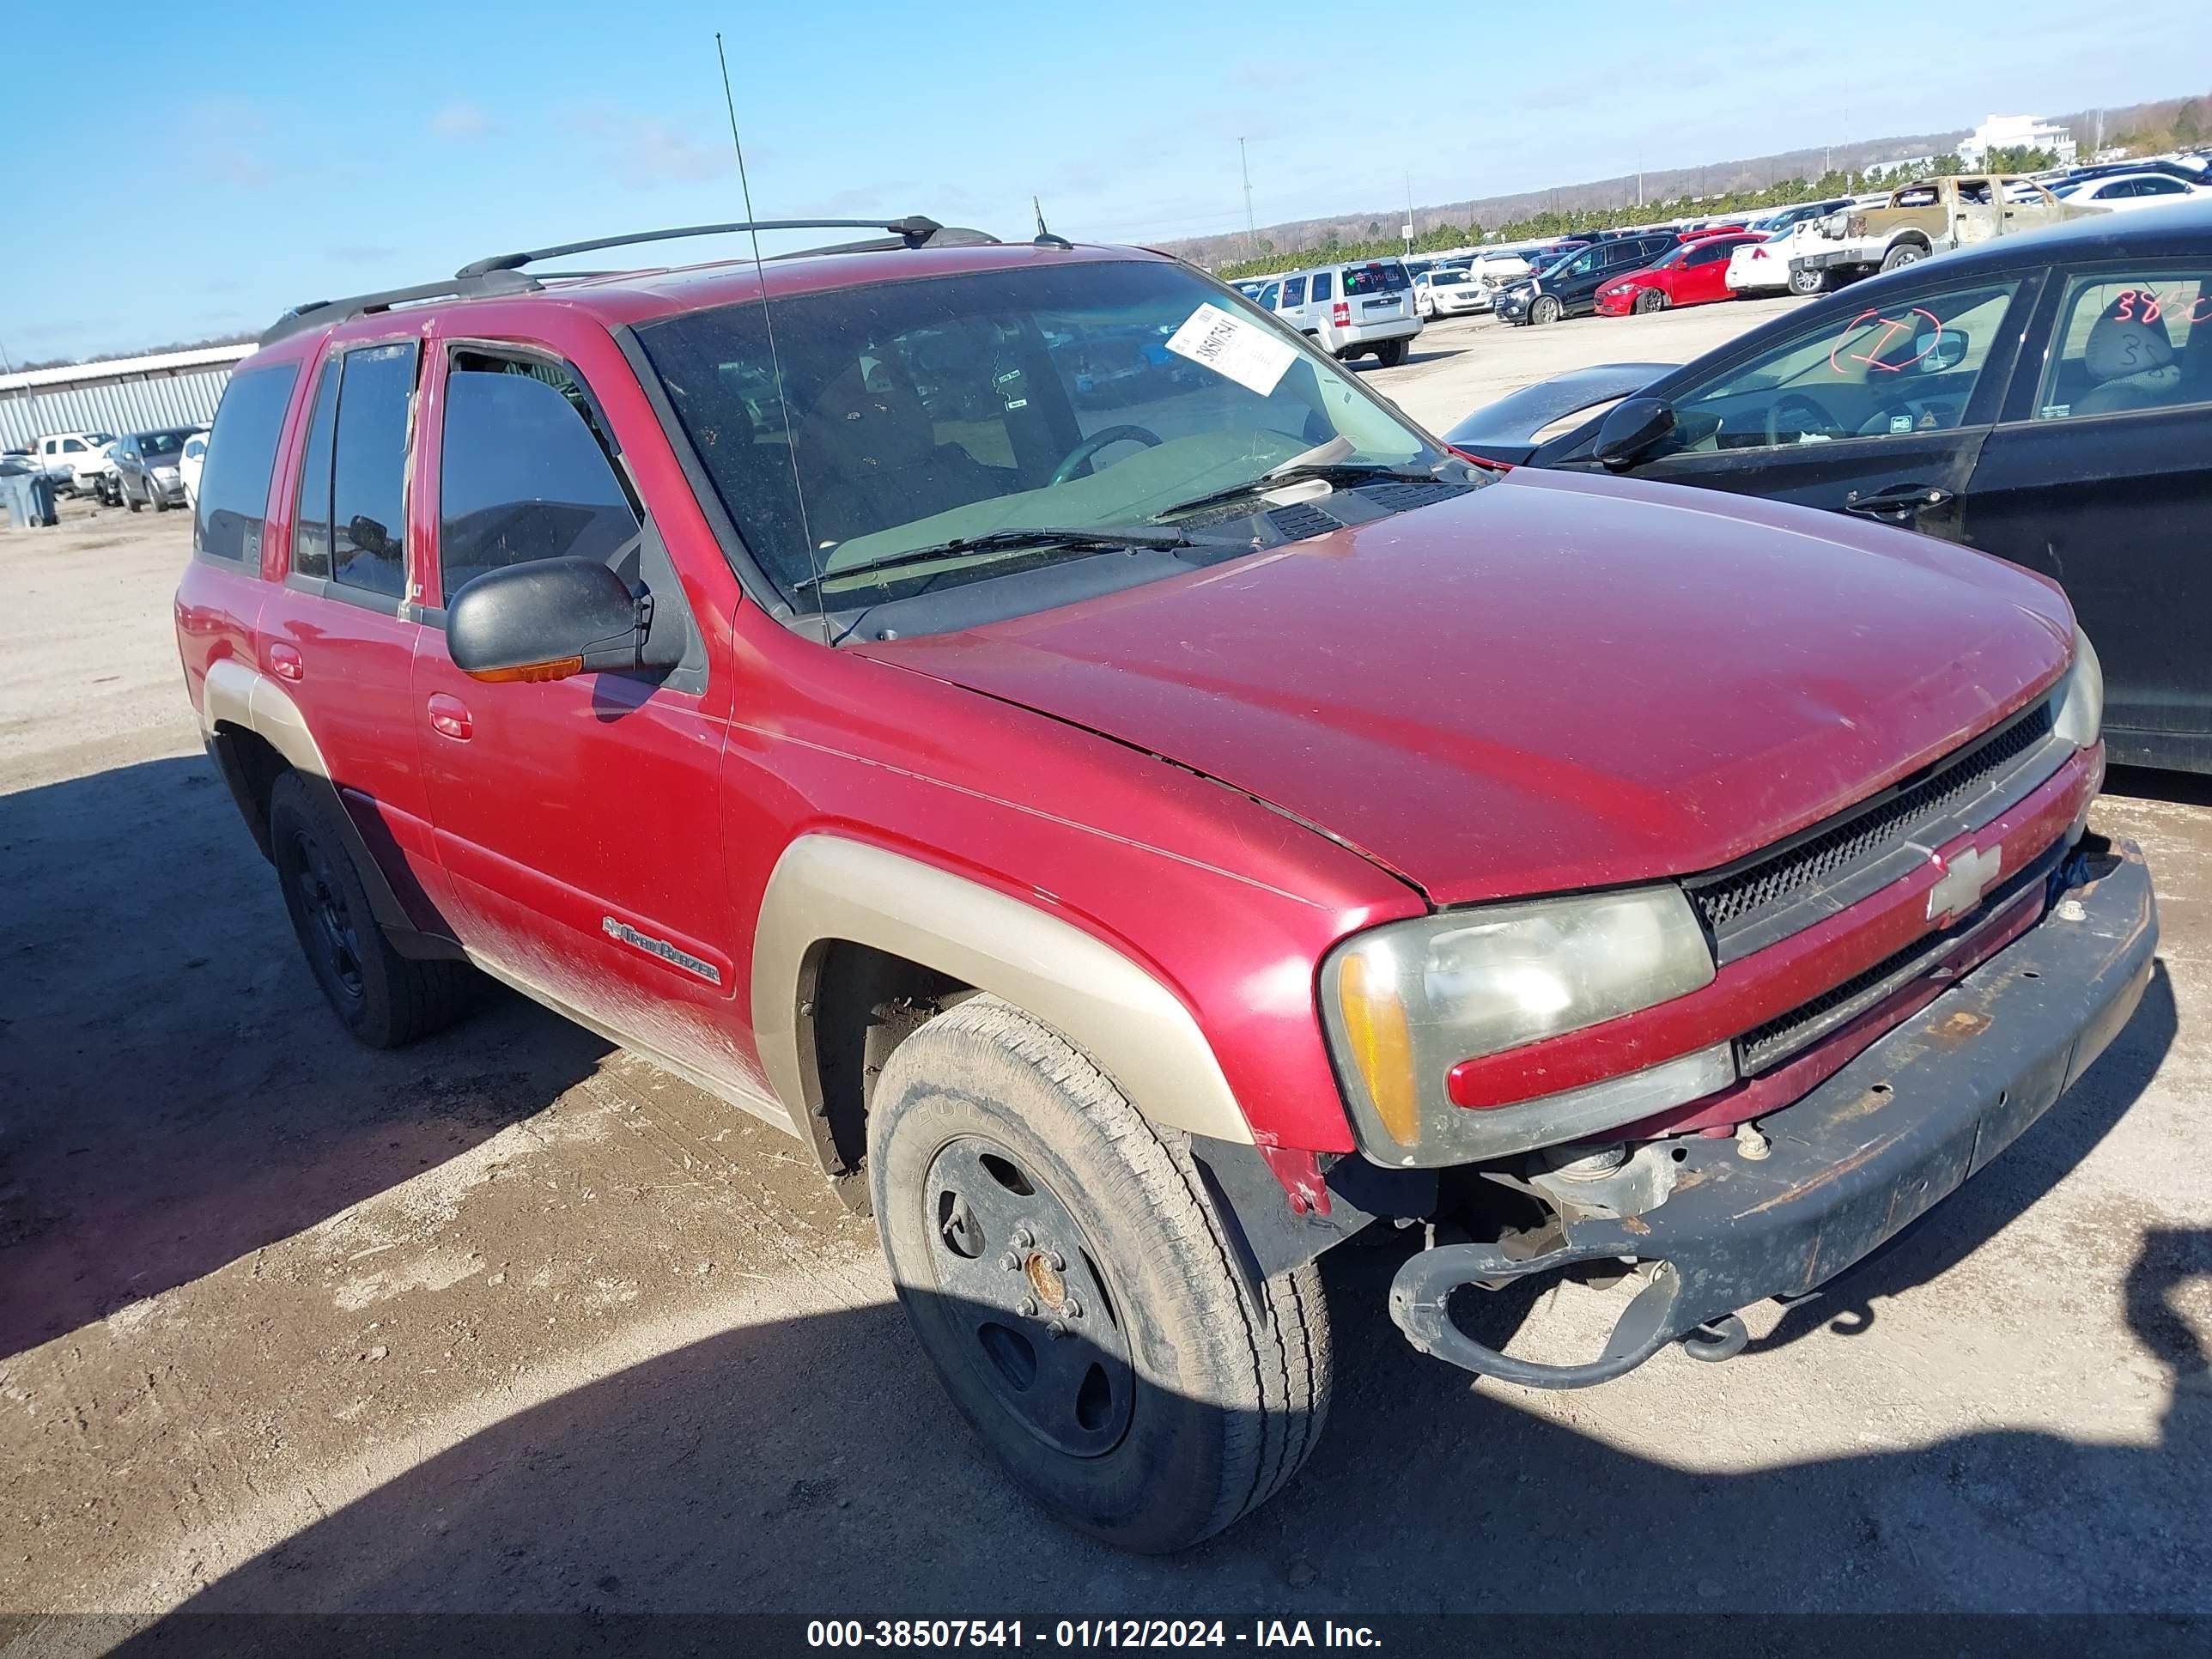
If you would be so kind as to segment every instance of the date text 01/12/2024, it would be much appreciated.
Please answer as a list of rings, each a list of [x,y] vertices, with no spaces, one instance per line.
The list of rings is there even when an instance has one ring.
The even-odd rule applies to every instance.
[[[940,1650],[969,1648],[1136,1649],[1140,1648],[1377,1648],[1382,1643],[1371,1627],[1324,1620],[1254,1620],[1248,1626],[1221,1620],[1124,1618],[1026,1623],[1020,1620],[811,1620],[806,1627],[806,1645],[812,1649],[875,1648]]]

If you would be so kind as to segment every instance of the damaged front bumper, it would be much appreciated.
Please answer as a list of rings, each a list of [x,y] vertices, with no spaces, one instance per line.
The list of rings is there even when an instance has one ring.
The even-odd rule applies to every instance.
[[[2157,928],[2152,887],[2138,848],[2114,842],[2107,858],[2071,860],[2057,876],[2044,920],[1795,1103],[1758,1121],[1766,1155],[1753,1162],[1732,1139],[1688,1137],[1667,1144],[1679,1162],[1668,1195],[1643,1214],[1562,1218],[1534,1253],[1486,1243],[1437,1246],[1416,1255],[1397,1272],[1389,1297],[1392,1317],[1416,1348],[1476,1372],[1540,1388],[1578,1388],[1612,1379],[1755,1301],[1809,1292],[1857,1262],[1961,1185],[2034,1121],[2079,1078],[2131,1016],[2149,976]],[[1643,1264],[1644,1286],[1621,1316],[1601,1357],[1583,1364],[1547,1364],[1516,1358],[1468,1336],[1446,1311],[1452,1292],[1471,1283],[1490,1287],[1584,1261],[1629,1260]]]

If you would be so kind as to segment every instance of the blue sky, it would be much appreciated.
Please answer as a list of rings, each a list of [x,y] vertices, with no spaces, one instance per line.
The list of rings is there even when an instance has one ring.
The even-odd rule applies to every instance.
[[[2142,0],[2120,11],[2063,3],[1654,6],[1548,0],[1528,28],[1498,28],[1496,4],[1323,6],[1294,26],[1270,5],[878,3],[872,0],[790,6],[544,0],[276,6],[238,0],[195,6],[125,0],[84,11],[115,47],[57,52],[24,74],[25,32],[11,32],[0,136],[15,178],[93,186],[13,223],[0,263],[0,348],[19,362],[260,326],[295,301],[428,279],[490,252],[625,229],[743,217],[712,46],[717,27],[727,40],[757,212],[763,217],[918,212],[1008,234],[1027,234],[1032,191],[1056,230],[1076,238],[1133,241],[1231,229],[1243,222],[1237,137],[1247,137],[1260,222],[1401,204],[1408,170],[1416,201],[1445,201],[1857,137],[1969,125],[1992,111],[2045,112],[2203,91],[2212,54],[2212,12],[2179,0]]]

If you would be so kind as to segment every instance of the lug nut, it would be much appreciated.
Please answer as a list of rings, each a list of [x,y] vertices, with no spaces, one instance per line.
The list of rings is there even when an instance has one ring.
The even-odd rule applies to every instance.
[[[1062,1321],[1056,1317],[1048,1324],[1048,1332],[1050,1337],[1056,1340],[1064,1338],[1069,1334],[1068,1326]]]
[[[1064,1303],[1061,1310],[1063,1317],[1070,1321],[1079,1320],[1082,1317],[1084,1310],[1079,1299],[1073,1296],[1068,1296]]]
[[[1024,1265],[1023,1257],[1012,1251],[1007,1251],[1000,1259],[999,1265],[1004,1270],[1011,1272],[1019,1272]]]
[[[1018,1311],[1023,1317],[1033,1317],[1038,1313],[1038,1304],[1033,1297],[1024,1297],[1018,1305]]]
[[[1048,1266],[1055,1273],[1064,1272],[1066,1267],[1066,1260],[1059,1252],[1053,1250],[1047,1250],[1041,1253]]]
[[[1030,1230],[1025,1225],[1017,1225],[1011,1236],[1011,1241],[1017,1249],[1027,1249],[1034,1244],[1034,1237]]]

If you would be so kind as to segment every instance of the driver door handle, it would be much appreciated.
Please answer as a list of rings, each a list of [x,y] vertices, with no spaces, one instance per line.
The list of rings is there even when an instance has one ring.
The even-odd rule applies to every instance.
[[[1943,506],[1955,499],[1954,492],[1925,483],[1906,483],[1890,486],[1865,495],[1855,489],[1848,494],[1843,504],[1844,512],[1895,523]]]
[[[458,741],[468,741],[472,735],[472,720],[468,708],[459,699],[441,692],[432,695],[428,702],[428,717],[433,729],[447,738]]]

